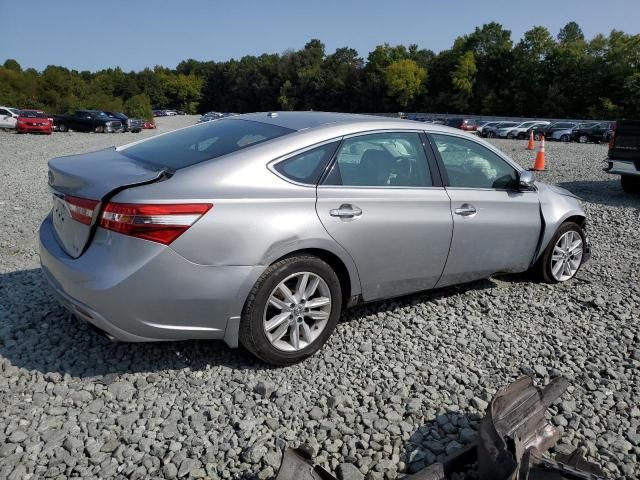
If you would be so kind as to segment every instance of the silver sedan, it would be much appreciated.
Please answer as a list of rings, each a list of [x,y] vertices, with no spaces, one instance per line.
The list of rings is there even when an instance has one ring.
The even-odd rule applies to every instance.
[[[312,112],[277,112],[242,115],[196,125],[117,148],[53,159],[48,164],[53,207],[39,229],[43,273],[62,302],[78,317],[112,340],[147,341],[190,339],[222,339],[232,348],[241,343],[265,362],[281,365],[295,363],[316,352],[329,337],[345,307],[483,278],[498,272],[532,272],[545,282],[556,283],[572,279],[589,255],[584,212],[575,196],[563,189],[538,182],[500,150],[470,134],[444,126],[370,116]]]

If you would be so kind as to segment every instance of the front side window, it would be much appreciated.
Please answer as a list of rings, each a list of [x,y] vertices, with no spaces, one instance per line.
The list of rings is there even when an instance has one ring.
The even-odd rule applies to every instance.
[[[325,181],[326,185],[362,186],[375,187],[419,187],[432,186],[431,176],[429,171],[426,157],[420,136],[416,133],[399,132],[397,133],[382,133],[362,135],[344,140],[336,155],[336,159]]]
[[[320,146],[291,157],[276,164],[274,168],[282,175],[291,180],[297,182],[312,185],[316,185],[340,142],[336,141],[331,143]]]
[[[292,132],[294,130],[270,124],[240,119],[223,119],[204,123],[158,136],[123,149],[119,152],[134,160],[159,167],[174,170],[190,166],[204,161],[211,160]]]
[[[487,148],[474,141],[458,137],[439,134],[431,134],[443,162],[451,187],[501,189],[515,188],[518,182],[518,175],[516,170],[504,160]]]

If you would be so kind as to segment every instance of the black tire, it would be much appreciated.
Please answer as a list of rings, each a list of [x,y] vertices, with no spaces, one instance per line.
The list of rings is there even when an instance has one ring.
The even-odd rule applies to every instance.
[[[572,278],[575,278],[581,267],[585,257],[586,239],[585,233],[579,225],[573,222],[564,222],[558,229],[550,241],[545,250],[532,269],[533,274],[542,282],[553,284],[560,283],[560,281],[554,278],[551,271],[551,258],[554,248],[560,237],[570,230],[573,230],[579,233],[583,243],[583,260]]]
[[[497,135],[492,131],[488,131],[486,136],[488,137],[486,138],[493,138]]]
[[[640,193],[640,176],[622,175],[621,178],[621,185],[624,191],[628,193]]]
[[[103,126],[97,126],[94,128],[94,132],[97,133],[105,133],[105,127]]]
[[[64,124],[60,124],[58,127],[58,130],[61,132],[66,132],[68,131],[68,127]]]
[[[518,139],[521,140],[525,140],[526,138],[526,134],[522,132],[519,132],[517,136]]]
[[[570,136],[568,134],[564,134],[560,136],[560,141],[565,142],[569,142],[570,140]]]
[[[536,141],[540,141],[542,137],[542,134],[538,133],[534,134],[534,140]]]
[[[285,258],[268,267],[258,280],[249,294],[243,309],[239,330],[239,341],[247,350],[266,363],[279,366],[291,365],[302,361],[320,349],[332,333],[340,317],[342,309],[342,292],[340,282],[334,270],[324,261],[314,256],[308,255],[299,255]],[[297,272],[311,272],[321,277],[326,283],[331,294],[331,312],[327,323],[319,337],[304,349],[292,352],[280,350],[273,346],[267,337],[263,324],[263,316],[270,294],[282,280]]]
[[[578,138],[578,142],[581,143],[588,143],[589,141],[589,136],[585,134],[581,134]]]

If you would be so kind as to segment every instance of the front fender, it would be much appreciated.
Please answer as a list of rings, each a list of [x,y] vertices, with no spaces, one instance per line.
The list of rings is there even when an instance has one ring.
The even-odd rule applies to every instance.
[[[542,183],[535,183],[538,189],[543,227],[539,246],[533,262],[537,261],[548,245],[551,239],[559,227],[568,219],[572,217],[580,217],[584,222],[586,215],[579,201],[579,198],[570,192],[559,187],[552,186]]]

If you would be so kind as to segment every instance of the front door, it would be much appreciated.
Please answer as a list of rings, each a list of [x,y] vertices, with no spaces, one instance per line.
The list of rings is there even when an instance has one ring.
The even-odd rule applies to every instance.
[[[358,268],[364,301],[400,295],[434,287],[442,272],[451,241],[452,225],[449,197],[442,186],[434,185],[421,136],[413,132],[390,132],[360,135],[347,138],[342,142],[328,176],[317,189],[317,213],[327,231],[353,258]]]
[[[473,139],[455,135],[432,133],[430,137],[432,145],[440,158],[445,174],[446,189],[451,199],[451,209],[454,225],[453,240],[446,265],[438,286],[462,283],[489,276],[498,272],[520,272],[528,269],[534,256],[542,228],[538,195],[536,191],[518,191],[518,174],[516,169],[496,153]]]

